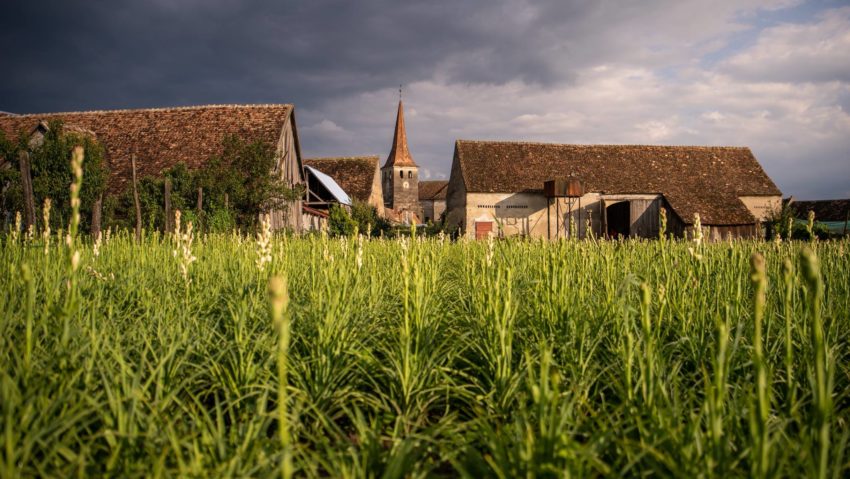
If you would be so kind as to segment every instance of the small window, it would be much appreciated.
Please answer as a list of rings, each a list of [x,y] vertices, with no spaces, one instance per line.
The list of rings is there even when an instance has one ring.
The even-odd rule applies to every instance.
[[[400,170],[400,178],[404,179],[402,178],[404,178],[404,174],[403,170]]]
[[[412,178],[412,170],[411,170],[409,171],[408,172],[408,178]]]

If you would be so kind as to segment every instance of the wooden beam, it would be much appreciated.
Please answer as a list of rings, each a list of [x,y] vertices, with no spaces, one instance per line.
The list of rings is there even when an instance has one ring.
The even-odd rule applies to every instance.
[[[92,210],[91,227],[91,233],[93,238],[97,238],[101,231],[102,227],[102,205],[103,193],[101,193],[94,202]]]
[[[35,225],[36,218],[35,214],[35,202],[32,183],[30,158],[28,152],[22,150],[19,154],[19,163],[21,176],[21,180],[24,198],[24,206],[25,212],[26,230]]]
[[[169,233],[173,232],[173,217],[171,207],[171,187],[172,187],[170,178],[165,178],[164,187],[164,204],[165,226],[165,232]]]
[[[131,157],[132,171],[133,193],[134,203],[136,216],[135,235],[137,243],[141,241],[141,235],[142,223],[140,203],[138,188],[136,165],[136,156],[134,153]]]

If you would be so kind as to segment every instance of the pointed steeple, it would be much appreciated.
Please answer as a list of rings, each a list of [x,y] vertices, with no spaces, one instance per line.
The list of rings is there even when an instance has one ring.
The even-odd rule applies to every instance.
[[[392,147],[389,155],[383,168],[396,166],[413,167],[417,167],[408,149],[404,120],[403,103],[400,98],[399,103],[395,129]]]

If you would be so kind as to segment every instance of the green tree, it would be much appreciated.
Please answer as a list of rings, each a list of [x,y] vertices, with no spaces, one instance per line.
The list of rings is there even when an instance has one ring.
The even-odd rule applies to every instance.
[[[375,207],[367,203],[355,200],[351,207],[351,217],[357,225],[359,233],[366,234],[373,236],[380,236],[382,232],[385,234],[391,230],[391,226],[387,220],[379,215]]]
[[[259,212],[267,210],[284,209],[289,203],[302,197],[304,192],[302,187],[290,187],[284,179],[273,173],[276,165],[276,159],[273,147],[259,141],[248,143],[233,134],[224,139],[221,154],[213,157],[205,167],[197,172],[197,184],[204,189],[205,204],[209,205],[212,210],[225,207],[225,197],[228,198],[228,207],[232,209],[238,226],[251,226],[256,223]]]

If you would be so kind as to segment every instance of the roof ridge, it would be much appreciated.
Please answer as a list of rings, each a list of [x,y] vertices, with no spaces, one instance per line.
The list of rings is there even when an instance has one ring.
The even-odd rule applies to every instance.
[[[327,157],[318,157],[304,158],[304,161],[314,161],[337,160],[365,160],[380,159],[380,155],[361,155],[359,156],[341,156],[335,157],[331,156]]]
[[[28,117],[35,117],[51,115],[99,114],[139,112],[154,112],[175,111],[194,110],[214,108],[241,108],[245,107],[260,108],[266,108],[285,107],[294,108],[294,104],[288,103],[264,103],[260,104],[217,104],[195,105],[167,107],[141,108],[120,109],[88,110],[57,112],[24,113],[18,114],[10,113],[9,115],[21,118]]]
[[[562,143],[548,142],[540,141],[540,142],[516,140],[471,140],[457,139],[455,143],[494,144],[527,145],[540,146],[559,146],[582,147],[639,147],[662,148],[680,148],[703,149],[707,150],[712,149],[723,149],[746,150],[751,148],[747,146],[721,146],[699,145],[669,145],[647,144],[633,144],[629,143],[617,144],[613,144]]]

